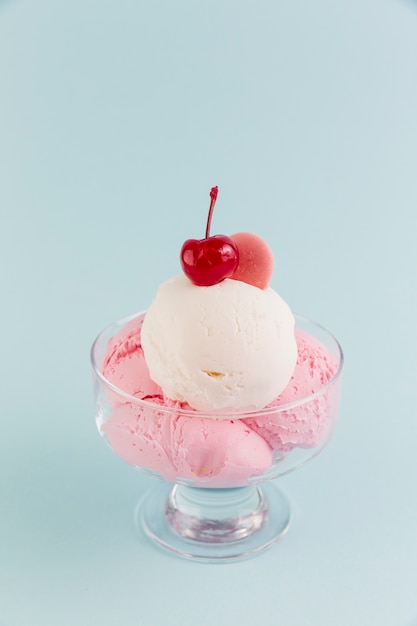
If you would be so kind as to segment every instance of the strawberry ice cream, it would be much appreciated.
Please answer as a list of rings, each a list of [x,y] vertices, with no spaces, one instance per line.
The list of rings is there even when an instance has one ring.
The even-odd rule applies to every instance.
[[[186,404],[169,399],[158,385],[151,380],[141,345],[141,332],[144,315],[131,319],[109,343],[103,362],[102,373],[109,382],[134,398],[110,397],[114,412],[99,426],[112,448],[126,463],[144,468],[173,482],[179,477],[194,484],[212,487],[230,485],[236,486],[247,484],[249,480],[266,473],[272,465],[274,450],[285,452],[297,447],[313,447],[319,444],[328,429],[328,402],[326,393],[313,398],[306,404],[256,417],[228,419],[202,417]],[[296,401],[320,390],[334,375],[336,368],[335,360],[321,343],[305,332],[296,330],[298,357],[294,373],[284,391],[267,406],[276,407]]]
[[[264,438],[275,451],[289,451],[295,447],[312,448],[319,444],[325,435],[328,427],[327,418],[329,407],[329,398],[326,386],[333,377],[337,369],[337,361],[320,342],[309,334],[297,329],[296,336],[298,351],[297,364],[293,375],[286,388],[268,407],[278,407],[315,394],[311,399],[297,406],[263,416],[246,419],[247,425]]]

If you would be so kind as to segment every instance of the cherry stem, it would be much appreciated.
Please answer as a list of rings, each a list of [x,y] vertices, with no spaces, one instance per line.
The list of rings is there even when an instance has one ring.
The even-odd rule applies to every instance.
[[[216,186],[211,188],[210,195],[211,200],[210,204],[207,222],[206,229],[205,238],[209,238],[210,233],[211,221],[213,212],[217,197],[218,193],[218,186]]]

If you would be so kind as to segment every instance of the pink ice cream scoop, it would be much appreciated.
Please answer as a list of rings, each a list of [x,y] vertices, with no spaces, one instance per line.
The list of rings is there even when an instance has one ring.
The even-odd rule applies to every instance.
[[[293,375],[285,390],[268,406],[277,407],[300,400],[314,394],[310,401],[301,403],[297,406],[266,415],[244,420],[248,426],[264,438],[275,451],[289,451],[295,447],[312,448],[319,444],[326,434],[328,427],[327,419],[330,405],[329,391],[324,387],[332,379],[337,369],[337,363],[335,357],[316,339],[307,333],[297,329],[296,336],[298,351],[297,364]],[[322,389],[322,393],[316,394]]]
[[[115,453],[131,465],[145,468],[169,481],[175,482],[176,478],[211,487],[230,485],[237,486],[247,484],[249,477],[263,474],[270,468],[272,461],[272,451],[269,445],[243,422],[217,419],[191,418],[150,407],[145,409],[137,404],[129,403],[116,408],[110,419],[103,424],[102,430]]]
[[[327,405],[326,394],[315,398],[307,404],[261,417],[248,419],[218,419],[184,415],[180,409],[191,410],[188,405],[168,399],[160,387],[151,380],[141,346],[142,317],[133,318],[110,342],[103,361],[102,374],[115,386],[145,402],[112,402],[113,412],[101,426],[101,430],[114,451],[127,463],[144,468],[174,482],[178,477],[201,486],[219,487],[245,485],[251,477],[261,476],[272,466],[272,450],[287,451],[295,447],[314,447],[321,441],[327,430]],[[323,345],[306,333],[297,330],[298,361],[288,387],[269,406],[279,406],[302,398],[321,389],[337,370],[334,360]]]
[[[110,340],[107,349],[103,362],[102,373],[113,385],[129,394],[142,399],[153,396],[162,397],[162,389],[151,380],[141,345],[141,332],[144,316],[134,318],[123,327],[117,335]]]
[[[173,423],[172,440],[172,450],[174,462],[178,475],[186,479],[191,479],[195,482],[206,483],[211,487],[221,487],[225,485],[238,486],[247,484],[249,478],[262,475],[269,469],[272,463],[272,450],[266,441],[252,430],[241,420],[228,420],[192,417],[180,417]]]

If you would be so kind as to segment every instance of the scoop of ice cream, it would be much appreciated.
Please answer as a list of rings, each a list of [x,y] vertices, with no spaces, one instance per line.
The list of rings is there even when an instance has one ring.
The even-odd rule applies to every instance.
[[[102,369],[102,373],[111,383],[129,394],[143,399],[161,394],[161,390],[159,386],[150,379],[148,367],[144,358],[141,343],[141,330],[143,322],[143,316],[133,318],[109,343],[105,356]]]
[[[214,487],[228,485],[238,486],[247,484],[249,478],[264,474],[272,466],[272,450],[265,440],[248,427],[243,420],[232,420],[180,417],[175,422],[173,431],[172,444],[173,461],[177,471],[177,476]]]
[[[297,349],[294,332],[294,318],[286,302],[271,288],[263,290],[243,282],[229,279],[207,287],[196,286],[183,275],[178,275],[162,284],[155,299],[146,314],[142,329],[142,346],[152,380],[158,384],[169,398],[187,403],[197,411],[208,412],[255,410],[265,406],[283,391],[291,378],[297,359]]]
[[[233,486],[245,485],[252,476],[263,475],[272,465],[272,450],[268,444],[242,421],[222,420],[186,417],[174,411],[170,413],[150,407],[143,408],[133,403],[128,403],[117,408],[111,417],[102,425],[102,430],[115,453],[131,465],[140,467],[157,474],[174,483],[178,478],[211,487],[228,485]]]
[[[278,408],[283,405],[316,394],[310,400],[295,407],[244,420],[247,425],[265,439],[274,450],[285,452],[297,447],[314,447],[322,441],[328,429],[328,419],[329,409],[334,399],[328,395],[335,392],[335,388],[318,393],[333,377],[337,369],[337,361],[324,345],[310,335],[298,329],[296,333],[298,349],[297,365],[289,383],[286,388],[269,406]]]

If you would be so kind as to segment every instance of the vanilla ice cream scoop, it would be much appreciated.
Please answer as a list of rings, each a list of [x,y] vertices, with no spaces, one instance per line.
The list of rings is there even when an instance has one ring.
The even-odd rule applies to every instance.
[[[294,332],[294,318],[286,302],[271,288],[263,290],[239,280],[227,279],[211,286],[196,286],[184,275],[178,275],[163,283],[146,314],[142,329],[142,346],[151,377],[170,399],[188,403],[195,410],[212,413],[258,410],[274,400],[286,387],[293,373],[297,359],[297,347]]]

